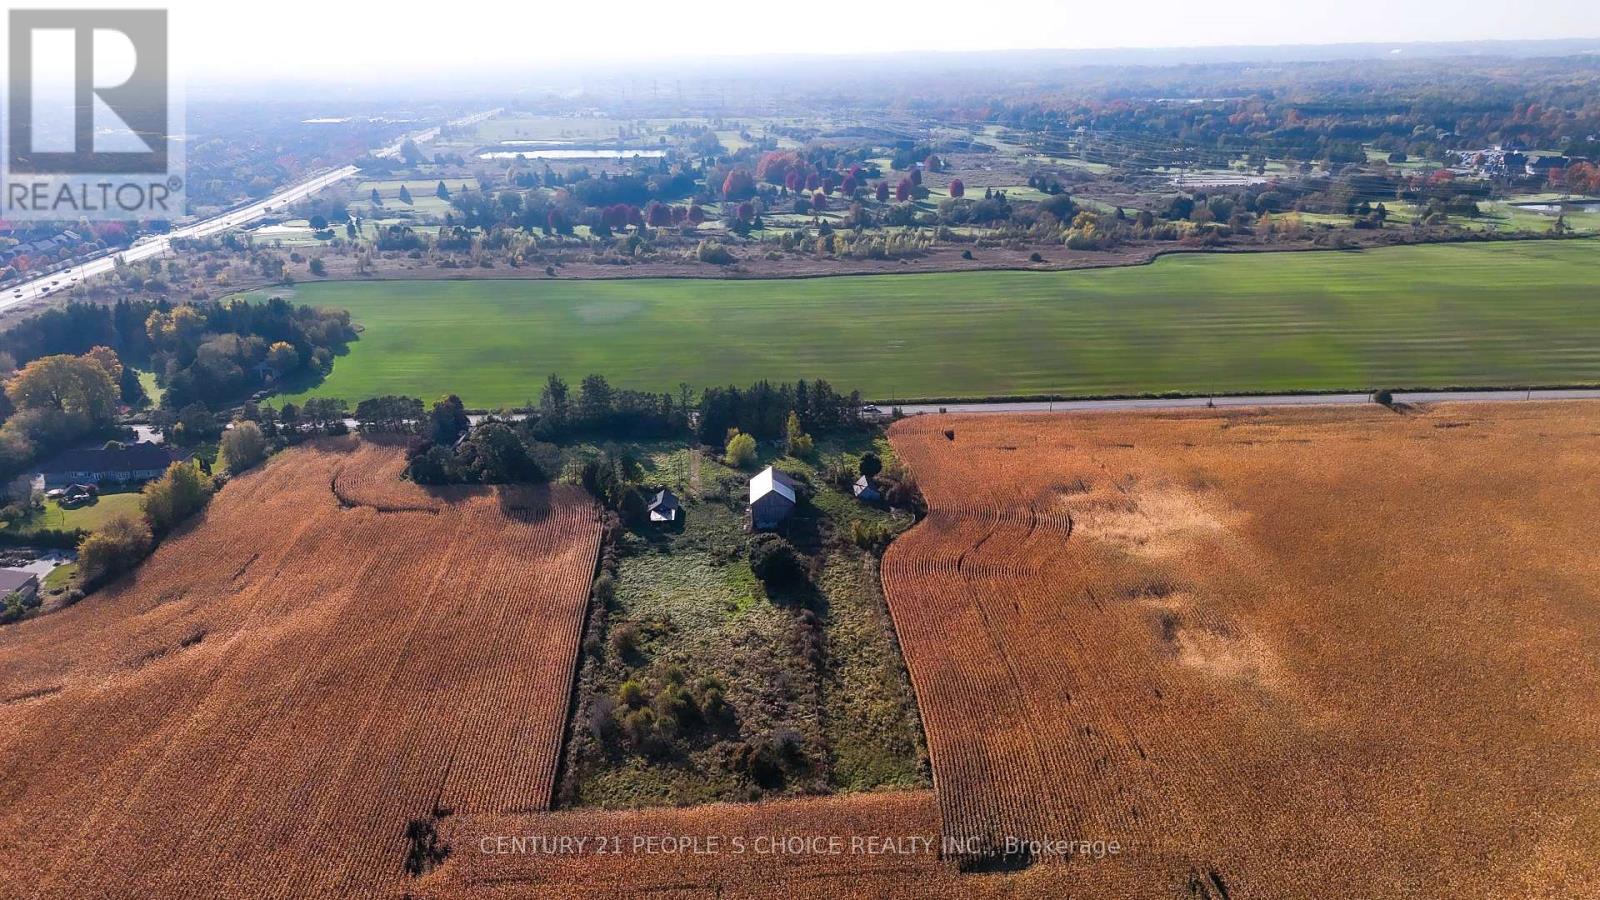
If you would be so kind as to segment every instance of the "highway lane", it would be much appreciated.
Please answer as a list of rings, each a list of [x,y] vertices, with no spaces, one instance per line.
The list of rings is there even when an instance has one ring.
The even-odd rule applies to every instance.
[[[34,300],[63,293],[95,276],[113,271],[119,257],[125,262],[134,262],[160,256],[169,250],[173,241],[206,236],[250,223],[360,172],[358,167],[349,165],[313,176],[281,190],[262,200],[174,230],[165,235],[151,236],[125,250],[105,253],[81,264],[0,289],[0,312]],[[407,139],[422,144],[439,135],[442,127],[434,127],[402,137],[373,155],[380,156],[396,156]],[[502,112],[500,107],[450,121],[445,127],[460,127],[483,121]]]
[[[203,237],[255,221],[284,206],[298,201],[359,172],[356,166],[346,166],[307,179],[277,192],[264,199],[176,229],[166,234],[148,237],[122,251],[105,253],[89,261],[3,289],[0,293],[0,311],[66,291],[90,278],[113,271],[119,259],[130,263],[159,256],[170,250],[174,241]]]

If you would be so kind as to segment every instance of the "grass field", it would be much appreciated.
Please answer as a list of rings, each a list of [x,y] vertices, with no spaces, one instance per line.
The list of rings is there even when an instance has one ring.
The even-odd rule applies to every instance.
[[[103,494],[85,505],[72,508],[64,508],[54,500],[46,500],[42,509],[23,520],[4,523],[3,530],[17,534],[27,534],[46,529],[70,531],[74,529],[93,530],[119,514],[125,514],[136,518],[141,515],[141,493],[137,491]]]
[[[623,386],[661,391],[770,378],[822,378],[877,398],[1116,394],[1600,382],[1600,273],[1594,241],[1413,246],[1380,251],[1170,256],[1148,266],[1068,272],[953,273],[758,281],[681,280],[340,282],[299,285],[294,294],[300,302],[348,308],[366,330],[315,393],[355,399],[393,392],[429,397],[452,391],[478,407],[523,403],[552,370],[574,380],[597,371]]]

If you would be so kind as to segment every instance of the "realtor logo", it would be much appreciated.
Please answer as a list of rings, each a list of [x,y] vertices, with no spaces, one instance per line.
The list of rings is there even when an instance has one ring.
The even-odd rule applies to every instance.
[[[167,10],[11,10],[8,17],[8,70],[3,193],[0,197],[0,217],[73,220],[80,218],[173,218],[183,214],[182,182],[171,136],[177,118],[170,88]]]

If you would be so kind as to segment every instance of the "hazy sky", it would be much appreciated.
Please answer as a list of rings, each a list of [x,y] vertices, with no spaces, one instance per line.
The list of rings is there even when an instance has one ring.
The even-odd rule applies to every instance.
[[[773,53],[864,53],[932,50],[1104,48],[1543,38],[1600,38],[1600,3],[1595,0],[1543,0],[1531,4],[1496,0],[1352,0],[1318,3],[1277,0],[1074,2],[1063,0],[919,0],[903,4],[809,0],[803,3],[643,0],[552,0],[361,3],[295,0],[255,3],[229,1],[7,0],[8,7],[167,7],[181,67],[195,73],[269,80],[286,66],[300,77],[315,69],[334,77],[378,77],[388,67],[443,69],[558,65]]]

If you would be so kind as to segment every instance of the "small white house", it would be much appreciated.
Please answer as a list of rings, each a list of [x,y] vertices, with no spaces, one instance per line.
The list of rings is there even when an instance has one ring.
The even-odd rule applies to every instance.
[[[769,466],[750,479],[750,510],[752,527],[759,530],[774,528],[788,518],[797,504],[797,496],[794,482],[782,473]]]

